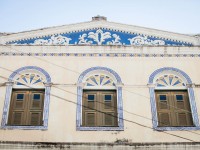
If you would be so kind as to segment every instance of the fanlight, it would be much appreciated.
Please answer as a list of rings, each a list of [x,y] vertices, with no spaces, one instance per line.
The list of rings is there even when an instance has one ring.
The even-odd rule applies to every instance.
[[[183,82],[184,81],[177,76],[173,75],[165,75],[161,77],[160,77],[156,80],[157,86],[158,87],[169,87],[170,86],[174,87],[175,86],[180,86],[178,87],[182,86],[186,86],[187,85]]]
[[[100,74],[98,74],[96,75],[90,76],[86,81],[86,86],[115,86],[115,84],[112,79],[108,76]]]
[[[41,76],[35,73],[25,73],[27,74],[23,74],[19,76],[16,80],[16,85],[21,85],[32,86],[39,85],[43,85],[44,80],[43,79]]]

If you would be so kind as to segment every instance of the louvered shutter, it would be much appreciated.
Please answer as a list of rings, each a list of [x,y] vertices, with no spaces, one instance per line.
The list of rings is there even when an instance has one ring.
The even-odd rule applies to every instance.
[[[26,123],[25,119],[26,115],[26,107],[28,95],[29,94],[25,91],[13,91],[12,95],[10,108],[9,112],[9,116],[8,123],[10,125],[25,125]]]
[[[84,92],[83,96],[82,115],[83,113],[82,117],[83,121],[82,125],[85,126],[97,126],[97,106],[96,102],[97,104],[97,99],[98,95],[97,92],[93,91],[86,91],[88,92]]]
[[[28,108],[29,106],[28,113],[28,120],[27,120],[29,125],[33,125],[35,126],[42,125],[42,120],[44,100],[44,92],[35,91],[31,91],[29,95],[29,104]]]
[[[179,126],[193,126],[192,118],[192,114],[191,112],[189,100],[188,96],[187,91],[175,91],[170,93],[172,93],[172,95],[174,103],[174,111],[176,118],[176,124],[174,125]]]
[[[158,125],[161,126],[171,126],[172,124],[171,111],[170,96],[170,92],[158,91],[156,91],[156,103],[158,115]]]
[[[170,113],[166,113],[162,112],[164,113],[158,113],[159,121],[159,126],[169,126],[172,124],[170,122],[171,118]]]
[[[96,126],[96,113],[95,112],[91,113],[93,112],[86,112],[85,115],[85,125],[88,126]]]
[[[117,126],[117,108],[116,91],[84,91],[83,97],[82,116],[82,126]]]
[[[102,126],[117,126],[117,107],[116,92],[114,91],[104,91],[100,92],[100,100],[101,102],[100,107],[102,111],[102,113],[100,115],[102,122]]]
[[[29,125],[37,126],[42,125],[42,121],[44,101],[44,91],[39,91],[21,90],[13,90],[10,108],[9,113],[8,125],[22,125],[24,126]]]
[[[193,126],[192,115],[190,108],[189,97],[188,99],[187,91],[156,91],[156,102],[158,117],[158,122],[159,126]]]

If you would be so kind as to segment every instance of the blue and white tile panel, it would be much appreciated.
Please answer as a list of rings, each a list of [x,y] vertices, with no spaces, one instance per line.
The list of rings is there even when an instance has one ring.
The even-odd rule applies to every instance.
[[[195,100],[195,98],[193,88],[189,87],[190,88],[187,88],[191,110],[194,126],[195,127],[158,127],[158,120],[156,104],[155,93],[155,87],[151,87],[149,88],[150,94],[150,101],[151,105],[152,119],[153,129],[161,131],[165,131],[180,130],[200,130],[200,126],[198,116]],[[149,84],[151,85],[156,83],[153,82],[157,79],[154,78],[159,74],[162,74],[163,72],[167,73],[166,72],[174,73],[176,76],[176,74],[180,74],[184,79],[184,80],[188,82],[185,84],[192,84],[192,81],[188,75],[184,72],[176,68],[169,67],[166,67],[158,69],[151,74],[149,78]]]
[[[51,78],[49,74],[43,69],[39,67],[33,66],[27,66],[20,68],[13,72],[10,76],[8,80],[8,83],[6,89],[6,93],[4,105],[2,118],[1,127],[3,129],[24,129],[47,130],[48,126],[49,108],[50,98]],[[9,108],[12,92],[12,90],[14,82],[13,82],[15,77],[17,76],[21,76],[21,72],[27,71],[26,72],[28,73],[32,71],[33,70],[35,70],[45,76],[45,80],[44,78],[45,84],[44,88],[45,90],[45,94],[43,116],[43,125],[41,126],[11,126],[7,125],[9,112]]]
[[[97,66],[99,67],[93,67],[88,69],[81,73],[80,77],[79,75],[78,84],[79,85],[77,88],[78,97],[77,98],[77,108],[76,125],[76,129],[79,131],[120,131],[124,130],[123,110],[122,95],[122,87],[116,87],[117,94],[117,98],[118,118],[118,127],[85,127],[81,126],[82,122],[82,101],[83,87],[82,85],[84,80],[87,76],[88,73],[92,73],[94,71],[99,71],[99,72],[103,71],[109,73],[107,74],[112,74],[115,78],[117,82],[117,83],[114,84],[122,84],[122,82],[120,76],[113,70],[106,67],[101,67]]]
[[[191,46],[194,44],[187,42],[183,41],[179,41],[171,39],[163,38],[161,37],[149,36],[142,34],[127,32],[116,30],[104,28],[98,28],[94,29],[91,29],[78,31],[74,31],[60,34],[49,35],[40,37],[36,37],[7,42],[6,44],[27,45],[127,45],[142,46],[146,45],[155,46],[163,45],[170,46]]]
[[[55,56],[60,57],[58,56],[68,57],[72,57],[70,56],[77,57],[200,57],[200,54],[147,54],[131,53],[31,53],[9,52],[0,52],[0,56]]]

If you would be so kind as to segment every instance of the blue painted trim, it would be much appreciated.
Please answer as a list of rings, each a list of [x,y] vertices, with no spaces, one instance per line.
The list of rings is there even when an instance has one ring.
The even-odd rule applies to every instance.
[[[50,89],[51,79],[49,74],[43,69],[39,67],[33,66],[26,66],[21,68],[20,68],[13,72],[10,76],[8,80],[9,82],[13,82],[13,80],[16,75],[21,75],[19,74],[23,71],[36,70],[38,71],[45,76],[46,80],[45,85],[46,83],[45,90],[44,104],[43,117],[43,126],[11,126],[7,125],[9,112],[9,108],[12,92],[12,84],[8,84],[6,88],[6,93],[4,105],[2,118],[1,127],[3,129],[29,129],[46,130],[48,127],[48,120],[49,112],[50,94]]]
[[[164,131],[166,130],[170,131],[175,130],[200,130],[200,128],[198,116],[195,100],[193,88],[191,88],[191,87],[187,89],[189,96],[190,105],[191,109],[194,126],[195,127],[158,127],[158,123],[157,110],[156,105],[155,92],[155,88],[153,87],[151,87],[149,88],[150,94],[151,109],[152,115],[152,120],[153,128],[156,130]],[[184,72],[176,68],[169,67],[165,67],[157,70],[152,73],[149,78],[149,84],[153,84],[154,79],[156,75],[160,74],[160,73],[169,71],[173,73],[177,73],[183,76],[188,84],[192,84],[192,81],[188,75]]]
[[[134,53],[18,53],[6,52],[2,52],[1,51],[0,56],[40,56],[44,57],[48,56],[57,57],[164,57],[182,57],[180,58],[189,57],[200,57],[200,54],[156,54]]]
[[[121,84],[122,82],[120,77],[116,72],[111,69],[104,67],[93,67],[84,71],[79,77],[78,81],[78,85],[79,85],[77,89],[78,96],[77,99],[77,112],[76,117],[77,115],[76,124],[76,129],[79,131],[114,131],[112,130],[119,131],[123,131],[124,129],[123,112],[122,94],[122,87],[117,87],[117,92],[118,116],[118,127],[83,127],[81,126],[82,122],[82,100],[83,88],[81,85],[83,82],[83,80],[89,72],[98,71],[103,71],[107,72],[111,74],[116,78],[117,82],[116,84]]]
[[[49,74],[43,69],[39,67],[35,66],[27,66],[20,68],[13,72],[9,77],[9,81],[13,81],[13,79],[17,74],[21,74],[19,73],[25,70],[36,70],[42,73],[42,75],[43,73],[46,78],[46,82],[49,83],[51,82],[51,79]]]

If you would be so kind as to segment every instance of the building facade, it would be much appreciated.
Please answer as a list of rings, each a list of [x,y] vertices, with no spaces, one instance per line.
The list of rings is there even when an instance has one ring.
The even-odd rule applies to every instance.
[[[0,39],[0,105],[1,127],[0,134],[1,148],[11,149],[17,147],[23,149],[32,149],[37,148],[46,149],[50,148],[59,149],[137,149],[184,149],[200,149],[200,126],[199,122],[200,106],[200,72],[198,68],[200,64],[200,40],[199,36],[186,35],[141,27],[110,22],[107,21],[105,17],[97,16],[92,21],[81,23],[9,34],[1,34]]]

